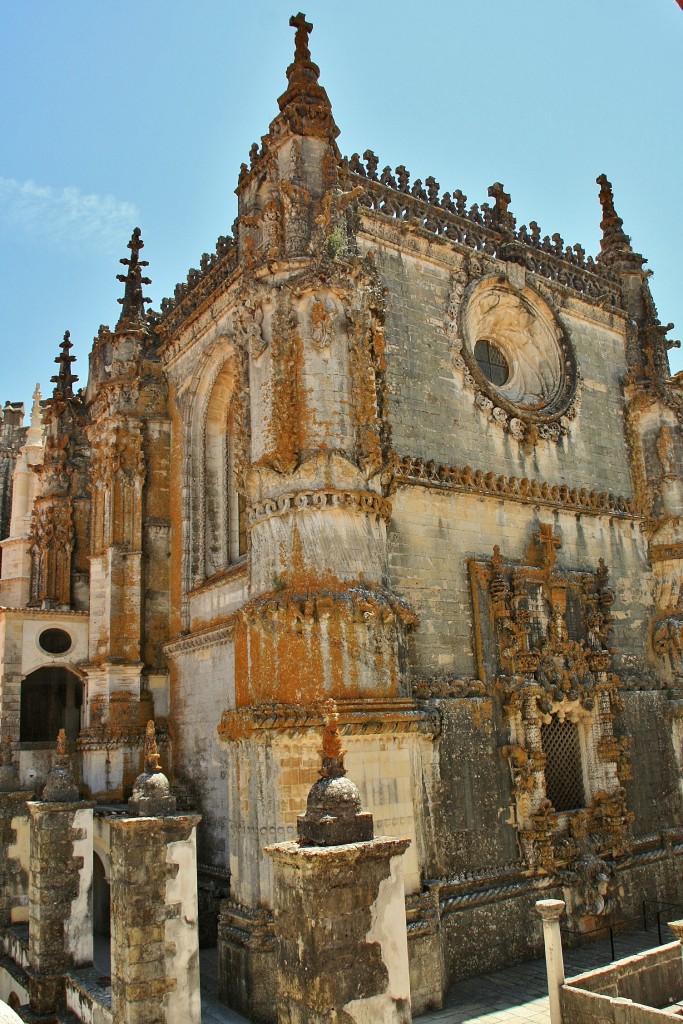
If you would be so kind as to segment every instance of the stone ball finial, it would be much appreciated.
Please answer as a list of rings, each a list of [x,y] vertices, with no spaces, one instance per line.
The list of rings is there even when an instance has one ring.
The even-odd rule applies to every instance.
[[[129,806],[135,815],[147,817],[157,817],[174,814],[176,810],[176,798],[171,794],[169,780],[160,767],[160,756],[157,749],[155,723],[151,719],[146,725],[144,771],[136,778]]]
[[[64,729],[60,729],[57,738],[57,753],[43,791],[42,798],[48,802],[74,803],[79,801],[79,790],[73,774],[73,767],[70,755],[68,754],[66,734]]]
[[[3,738],[0,744],[0,792],[11,792],[20,790],[20,780],[18,772],[13,760],[13,753],[10,735],[6,734]]]
[[[361,797],[357,787],[346,775],[343,759],[345,752],[342,748],[338,727],[338,716],[336,702],[330,701],[325,704],[325,724],[323,734],[321,776],[314,784],[308,794],[306,813],[298,816],[297,827],[299,842],[304,845],[328,846],[367,841],[374,838],[374,827],[372,813],[362,811]]]

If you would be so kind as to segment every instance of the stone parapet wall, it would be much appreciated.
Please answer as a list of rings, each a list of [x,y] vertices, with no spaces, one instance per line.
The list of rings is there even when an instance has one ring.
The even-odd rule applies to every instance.
[[[560,995],[563,1017],[574,1024],[640,1024],[653,1024],[671,1019],[671,1012],[664,1009],[672,1003],[683,998],[683,968],[680,943],[674,942],[572,978],[563,986]]]

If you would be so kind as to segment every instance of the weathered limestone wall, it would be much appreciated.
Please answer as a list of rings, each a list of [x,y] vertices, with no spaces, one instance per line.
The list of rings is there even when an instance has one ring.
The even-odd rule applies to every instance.
[[[393,446],[398,453],[505,475],[532,478],[626,495],[633,493],[623,429],[623,400],[619,381],[626,371],[624,319],[615,315],[605,315],[578,300],[561,309],[559,316],[573,344],[584,381],[579,411],[568,437],[558,443],[540,442],[530,455],[524,455],[517,441],[488,420],[475,405],[473,392],[463,387],[462,374],[454,369],[446,331],[451,273],[457,264],[447,266],[417,253],[379,251],[378,266],[387,290],[387,366]]]
[[[217,731],[223,709],[234,705],[234,648],[230,631],[223,630],[220,636],[207,636],[196,642],[182,640],[169,648],[169,656],[172,660],[172,700],[175,731],[173,749],[174,766],[183,780],[190,781],[202,818],[198,831],[198,858],[201,865],[228,866],[228,752],[219,739]]]
[[[0,718],[3,722],[3,730],[9,733],[14,743],[18,742],[20,734],[21,681],[32,672],[43,667],[63,667],[75,671],[88,657],[88,620],[86,614],[74,612],[63,613],[33,609],[0,609]],[[72,638],[72,646],[62,655],[47,654],[39,645],[39,636],[45,629],[56,628],[66,631]],[[26,785],[36,788],[30,779],[22,774]]]
[[[672,728],[672,703],[666,690],[634,691],[623,693],[624,709],[622,716],[625,730],[631,738],[630,755],[633,777],[625,782],[629,807],[635,814],[634,829],[637,834],[645,835],[657,832],[664,823],[668,827],[683,825],[683,799]]]
[[[262,736],[262,741],[229,745],[231,896],[239,904],[272,906],[272,861],[263,855],[262,849],[266,842],[292,840],[296,835],[296,819],[318,774],[320,741],[318,731],[310,730],[293,736],[277,731]],[[420,891],[421,876],[431,859],[431,837],[436,767],[431,739],[419,733],[375,734],[369,731],[363,735],[344,734],[345,763],[361,794],[363,807],[373,814],[377,833],[406,835],[411,841],[401,871],[408,894]]]
[[[421,625],[411,640],[412,677],[428,677],[436,675],[476,676],[477,668],[474,655],[472,597],[466,561],[469,557],[489,558],[495,544],[499,544],[504,558],[523,561],[538,523],[550,523],[562,541],[557,564],[568,569],[593,570],[602,556],[610,572],[610,585],[615,592],[613,645],[616,649],[615,667],[630,675],[647,668],[646,641],[653,607],[652,584],[643,535],[638,521],[572,513],[537,505],[408,485],[400,487],[393,498],[394,512],[388,536],[390,574],[393,587],[419,615]]]
[[[437,702],[443,718],[440,747],[438,795],[433,819],[435,860],[426,866],[430,877],[446,878],[470,872],[482,874],[494,873],[519,859],[519,850],[514,819],[512,787],[508,762],[500,753],[500,737],[504,730],[498,702],[486,697],[448,699]]]

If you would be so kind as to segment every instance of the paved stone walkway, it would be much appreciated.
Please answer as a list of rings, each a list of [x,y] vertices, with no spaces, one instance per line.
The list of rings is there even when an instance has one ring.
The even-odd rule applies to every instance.
[[[414,1024],[527,1024],[549,1024],[549,1016],[545,962],[540,959],[459,982],[451,987],[446,996],[443,1009],[414,1018]],[[247,1019],[224,1006],[217,1000],[217,953],[215,949],[201,951],[202,1003],[202,1024],[249,1024]],[[608,963],[612,957],[608,939],[572,950],[565,950],[565,974],[569,977]],[[615,955],[618,960],[659,944],[657,928],[615,936]],[[661,941],[668,942],[674,938],[666,928]]]

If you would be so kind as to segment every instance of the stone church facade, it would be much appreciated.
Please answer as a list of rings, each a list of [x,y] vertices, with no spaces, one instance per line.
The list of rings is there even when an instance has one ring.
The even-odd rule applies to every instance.
[[[41,791],[58,729],[64,728],[77,762],[82,795],[104,806],[126,800],[142,764],[146,723],[152,718],[180,807],[199,811],[199,882],[205,940],[218,942],[223,1000],[260,1020],[273,1019],[273,864],[262,848],[293,837],[319,764],[320,728],[334,699],[350,772],[380,834],[411,839],[404,861],[413,1010],[437,1006],[449,982],[538,952],[540,938],[528,928],[536,899],[563,897],[576,931],[632,918],[646,899],[677,900],[682,861],[683,569],[683,380],[669,375],[667,331],[658,319],[643,264],[615,211],[611,184],[601,175],[602,245],[597,257],[515,221],[504,186],[496,182],[480,207],[429,178],[412,182],[405,167],[381,169],[373,152],[342,158],[330,103],[308,48],[310,24],[293,17],[297,46],[277,115],[239,172],[237,221],[157,312],[146,310],[143,242],[136,228],[124,264],[122,312],[114,330],[101,326],[91,351],[87,384],[77,391],[69,334],[61,345],[51,398],[35,396],[30,428],[23,427],[20,407],[6,404],[0,426],[0,716],[26,791]],[[108,830],[100,818],[94,846],[107,872]]]

